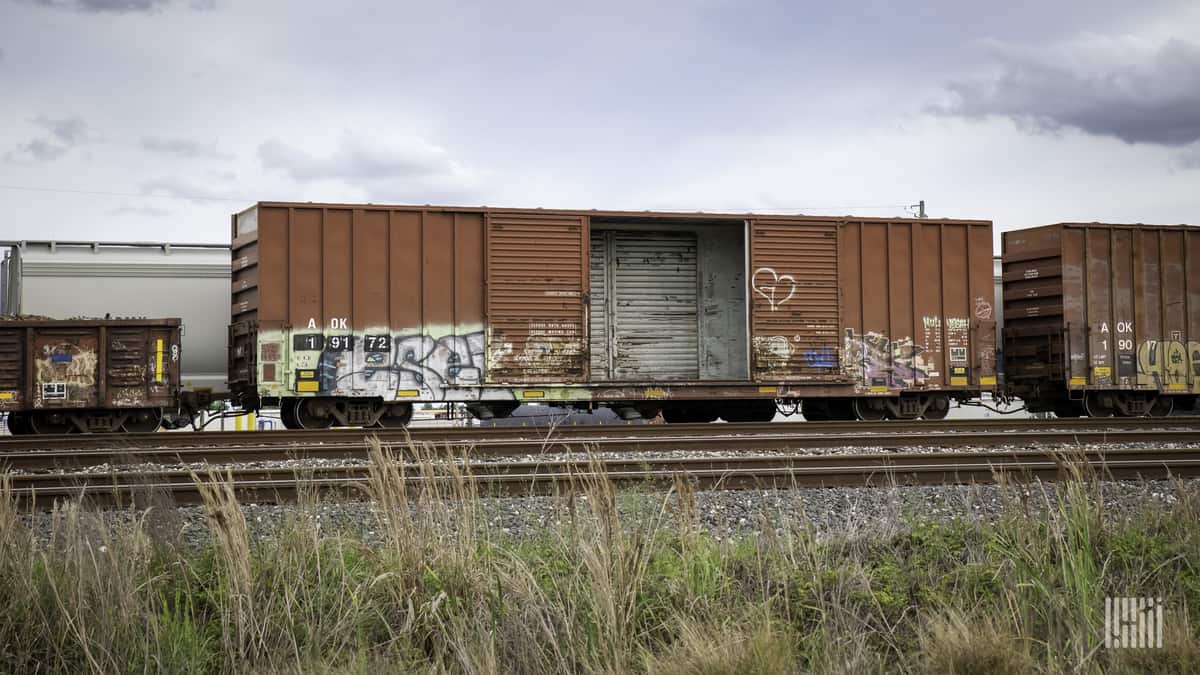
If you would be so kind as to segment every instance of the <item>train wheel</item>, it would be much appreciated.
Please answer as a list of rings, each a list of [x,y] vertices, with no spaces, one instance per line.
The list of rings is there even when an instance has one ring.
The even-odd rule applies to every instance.
[[[868,421],[880,421],[886,418],[887,412],[887,408],[882,399],[862,398],[855,398],[852,404],[855,415],[859,420]]]
[[[950,409],[950,402],[948,397],[944,395],[935,395],[930,398],[922,416],[924,419],[935,420],[945,419]]]
[[[1167,396],[1159,396],[1148,409],[1148,415],[1154,417],[1164,417],[1168,416],[1173,412],[1174,406],[1174,401],[1173,397]]]
[[[140,409],[130,413],[130,414],[120,429],[129,433],[147,433],[157,431],[161,425],[162,419],[162,413],[161,409]]]
[[[333,425],[333,418],[328,409],[326,401],[319,399],[301,398],[296,401],[294,415],[299,427],[303,429],[327,429]]]
[[[826,409],[829,415],[827,419],[837,421],[854,421],[858,419],[854,404],[854,399],[840,398],[842,399],[826,399]]]
[[[826,421],[831,419],[829,408],[826,402],[816,399],[806,399],[801,405],[801,411],[805,420],[810,421]]]
[[[6,423],[9,431],[13,435],[26,435],[34,433],[29,422],[29,417],[28,413],[18,412],[10,412],[7,417]]]
[[[64,434],[71,433],[77,430],[74,424],[71,423],[70,419],[61,413],[52,412],[50,413],[31,413],[28,422],[31,432],[35,434]]]
[[[412,404],[406,403],[387,404],[382,414],[375,424],[376,427],[389,428],[402,428],[408,425],[412,418],[413,414],[413,408]]]
[[[294,399],[281,399],[279,406],[280,421],[286,429],[301,429],[295,413],[297,401]]]
[[[1085,398],[1084,403],[1084,408],[1087,415],[1091,417],[1110,417],[1114,415],[1115,411],[1112,403],[1110,394],[1103,392],[1089,392]]]

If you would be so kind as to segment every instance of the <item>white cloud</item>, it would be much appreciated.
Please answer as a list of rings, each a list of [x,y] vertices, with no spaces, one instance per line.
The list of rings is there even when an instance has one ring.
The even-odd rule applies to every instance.
[[[482,174],[453,159],[445,148],[416,137],[408,136],[374,136],[344,130],[327,153],[315,154],[279,139],[270,139],[258,147],[258,158],[265,169],[278,172],[295,181],[304,184],[320,181],[334,181],[362,189],[369,198],[390,201],[426,194],[442,196],[478,194],[481,187]]]

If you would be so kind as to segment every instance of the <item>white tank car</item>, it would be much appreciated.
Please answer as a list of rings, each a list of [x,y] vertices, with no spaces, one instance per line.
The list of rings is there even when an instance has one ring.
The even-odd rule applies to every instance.
[[[229,245],[210,244],[32,241],[0,241],[3,259],[0,275],[0,315],[36,315],[59,319],[78,317],[105,317],[182,318],[183,327],[183,357],[182,384],[185,389],[210,388],[214,391],[225,391],[227,375],[227,328],[229,323],[230,253]]]

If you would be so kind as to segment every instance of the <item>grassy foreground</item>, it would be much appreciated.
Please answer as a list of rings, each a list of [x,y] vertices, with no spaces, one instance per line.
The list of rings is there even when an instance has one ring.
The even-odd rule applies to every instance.
[[[532,539],[514,540],[488,526],[467,483],[451,469],[436,486],[415,491],[401,480],[405,469],[376,453],[371,488],[387,543],[373,546],[321,533],[302,505],[277,537],[252,544],[242,512],[226,484],[210,480],[205,507],[212,543],[195,551],[153,525],[153,510],[121,525],[70,505],[55,512],[49,531],[36,534],[0,493],[0,672],[206,672],[729,673],[852,672],[1022,673],[1027,672],[1199,672],[1200,653],[1200,489],[1179,483],[1175,507],[1109,521],[1096,496],[1099,484],[1086,480],[1056,486],[1031,505],[1017,489],[995,522],[935,522],[913,515],[894,535],[820,536],[799,516],[765,524],[763,536],[719,543],[698,529],[693,496],[682,483],[668,496],[614,494],[603,482],[581,486],[583,496],[560,501],[564,524]],[[1104,650],[1101,635],[1105,596],[1160,595],[1168,600],[1166,647],[1160,650]],[[622,499],[645,500],[638,517],[620,517],[616,505]],[[442,469],[427,461],[419,470],[432,475]]]

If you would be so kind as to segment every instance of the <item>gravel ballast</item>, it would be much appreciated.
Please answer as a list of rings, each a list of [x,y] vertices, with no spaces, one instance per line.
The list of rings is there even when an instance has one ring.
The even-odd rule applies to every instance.
[[[668,526],[688,522],[716,540],[781,535],[785,525],[799,523],[824,536],[868,536],[895,533],[914,520],[948,520],[990,521],[999,516],[1007,503],[1017,502],[1022,509],[1036,514],[1054,502],[1062,483],[1030,483],[1005,485],[900,486],[885,488],[827,488],[697,492],[692,496],[694,508],[684,509],[692,515],[681,520],[678,496],[634,491],[617,492],[617,509],[626,524],[661,522]],[[372,545],[384,542],[385,530],[374,502],[340,502],[324,501],[306,505],[246,504],[241,505],[252,539],[272,538],[292,518],[312,519],[322,535],[351,537]],[[587,496],[576,496],[574,505],[562,497],[481,497],[472,501],[476,520],[483,525],[486,537],[522,539],[541,536],[570,522],[573,513],[586,511]],[[1200,480],[1172,481],[1109,481],[1089,484],[1088,492],[1098,486],[1105,517],[1119,519],[1145,509],[1167,508],[1178,500],[1181,493],[1200,490]],[[161,506],[138,512],[110,511],[101,516],[113,525],[139,518],[158,536],[189,548],[208,544],[209,534],[203,507]],[[53,515],[39,512],[24,517],[39,536],[47,534]],[[450,501],[451,522],[457,505]]]

